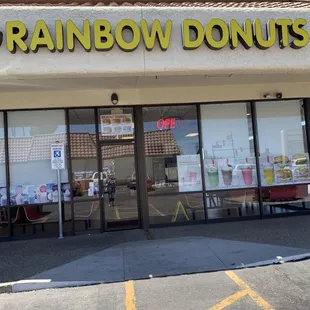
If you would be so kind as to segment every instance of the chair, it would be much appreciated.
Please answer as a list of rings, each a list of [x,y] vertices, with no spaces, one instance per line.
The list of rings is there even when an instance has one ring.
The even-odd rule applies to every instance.
[[[74,210],[75,219],[80,219],[85,221],[85,228],[86,230],[91,227],[91,220],[90,218],[93,213],[98,210],[99,204],[99,202],[97,201],[93,201],[91,204],[90,209],[88,210],[84,210],[84,209],[79,211],[75,209]]]
[[[196,220],[196,212],[198,208],[201,209],[201,208],[203,209],[204,208],[203,203],[196,205],[194,205],[190,204],[189,200],[187,195],[185,193],[185,196],[187,207],[192,213],[192,219],[195,220]]]
[[[43,215],[38,212],[37,206],[33,205],[25,207],[25,206],[22,207],[24,211],[25,216],[28,221],[32,223],[42,223],[47,221],[48,220],[48,216],[47,215]]]
[[[8,219],[6,211],[6,208],[3,208],[1,211],[0,224],[8,224]],[[20,214],[19,211],[20,213],[20,207],[18,207],[15,217],[11,222],[11,223],[15,223],[19,218]]]

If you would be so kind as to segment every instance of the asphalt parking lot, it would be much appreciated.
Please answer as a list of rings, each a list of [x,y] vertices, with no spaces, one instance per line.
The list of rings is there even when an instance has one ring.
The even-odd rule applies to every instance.
[[[0,309],[59,309],[123,309],[127,310],[146,309],[154,310],[161,309],[208,309],[212,310],[229,309],[310,309],[310,298],[309,294],[310,282],[310,260],[256,268],[185,275],[115,283],[84,287],[46,290],[32,292],[5,294],[0,295]]]

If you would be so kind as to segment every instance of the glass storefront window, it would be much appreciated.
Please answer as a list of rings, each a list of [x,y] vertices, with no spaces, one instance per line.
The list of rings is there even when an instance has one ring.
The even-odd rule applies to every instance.
[[[310,182],[309,171],[309,157],[307,151],[304,115],[300,100],[295,101],[262,102],[256,103],[257,115],[257,119],[259,142],[262,184],[264,186],[277,185],[295,183]]]
[[[4,134],[4,130],[3,113],[0,113],[0,237],[9,235],[8,234],[7,226],[8,222],[8,216],[7,211],[5,207],[7,204],[6,183],[5,157],[5,151]]]
[[[260,173],[262,182],[263,190],[264,211],[268,213],[273,213],[292,212],[302,210],[310,207],[308,202],[309,200],[308,187],[307,183],[310,183],[309,164],[309,157],[307,149],[305,125],[304,112],[301,100],[293,100],[289,101],[260,102],[256,103],[260,161]],[[304,183],[306,185],[295,185]]]
[[[56,171],[51,170],[51,165],[50,154],[51,144],[56,142],[65,143],[67,142],[65,114],[64,110],[51,110],[47,111],[34,111],[8,112],[9,157],[10,173],[10,205],[20,205],[47,204],[58,202],[57,179]],[[61,174],[62,188],[62,196],[64,201],[70,201],[70,186],[68,183],[68,174],[67,170],[62,170]]]
[[[134,130],[133,109],[131,108],[105,108],[99,110],[99,140],[108,140],[129,139],[134,139]]]
[[[229,104],[221,104],[205,105],[201,106],[202,140],[203,144],[206,185],[207,190],[221,189],[244,188],[253,187],[257,186],[256,170],[252,128],[250,103],[231,103]]]
[[[207,194],[207,209],[209,218],[220,218],[228,216],[236,216],[255,215],[259,214],[259,208],[257,191],[250,188],[257,187],[257,177],[251,114],[251,108],[249,103],[231,103],[227,104],[210,104],[201,106],[202,148],[203,146],[205,179]]]
[[[208,213],[208,218],[210,219],[230,217],[235,217],[248,216],[259,215],[260,211],[258,193],[258,189],[237,189],[233,190],[223,190],[211,192],[207,192],[206,197],[206,201]]]
[[[182,205],[187,206],[185,202],[187,193],[202,191],[201,168],[200,161],[198,132],[197,109],[195,105],[185,105],[181,106],[148,107],[143,109],[144,121],[144,131],[147,179],[148,184],[150,223],[154,224],[173,221],[173,216],[180,207],[180,202],[183,201]],[[188,217],[184,215],[176,219],[179,221],[195,220],[202,217]],[[203,213],[202,195],[198,204],[194,203],[199,210],[200,215]]]
[[[98,176],[96,132],[95,121],[95,114],[94,109],[73,109],[69,111],[70,137],[71,160],[72,172],[72,179],[73,199],[79,201],[87,199],[93,199],[97,197],[98,189]]]

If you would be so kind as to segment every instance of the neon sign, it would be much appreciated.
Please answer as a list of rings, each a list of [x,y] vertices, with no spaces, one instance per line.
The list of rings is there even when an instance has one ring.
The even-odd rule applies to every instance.
[[[182,123],[182,119],[179,117],[171,117],[167,118],[161,118],[157,121],[156,126],[158,130],[161,130],[174,129],[178,127],[181,127]]]

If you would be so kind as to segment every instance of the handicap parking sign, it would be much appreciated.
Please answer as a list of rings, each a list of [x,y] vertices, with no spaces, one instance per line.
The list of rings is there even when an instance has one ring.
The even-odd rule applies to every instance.
[[[56,143],[51,145],[51,168],[54,170],[58,170],[65,169],[65,156],[64,151],[65,153],[65,148],[64,144],[58,143]]]
[[[54,150],[54,158],[61,158],[61,151],[59,150]]]

